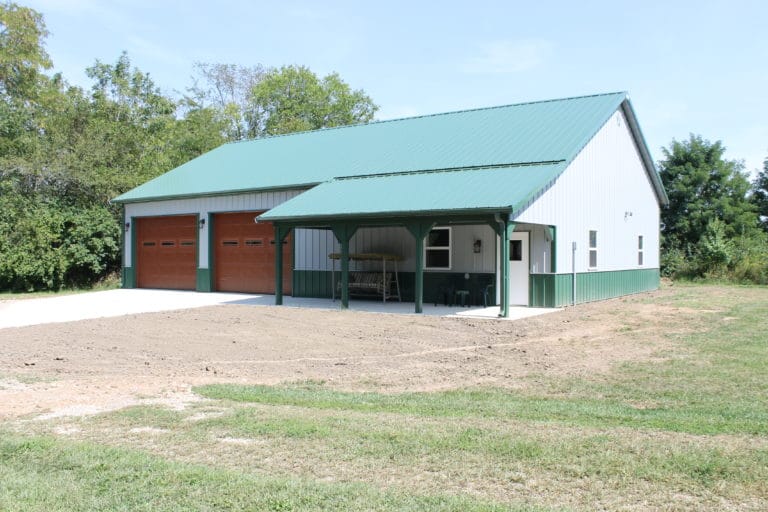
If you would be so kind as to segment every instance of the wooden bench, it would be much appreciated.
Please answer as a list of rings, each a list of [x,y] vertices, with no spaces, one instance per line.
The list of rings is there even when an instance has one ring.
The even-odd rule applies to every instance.
[[[349,255],[349,261],[376,262],[381,262],[382,271],[349,271],[349,295],[364,295],[381,297],[384,302],[391,298],[396,298],[401,301],[397,264],[402,258],[397,255],[385,253],[358,253]],[[332,297],[334,301],[337,295],[341,294],[341,282],[336,280],[336,266],[335,261],[341,259],[339,252],[327,255],[332,261]],[[387,261],[394,267],[392,271],[388,271]],[[394,283],[394,292],[392,289]]]
[[[391,289],[393,274],[389,273],[362,271],[354,271],[349,273],[349,289],[350,295],[375,295],[386,299],[392,297]],[[341,282],[337,282],[337,291],[341,292]]]

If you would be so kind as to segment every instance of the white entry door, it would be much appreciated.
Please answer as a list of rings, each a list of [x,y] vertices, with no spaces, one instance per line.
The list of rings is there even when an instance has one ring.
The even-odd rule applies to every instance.
[[[510,282],[510,294],[509,301],[510,305],[523,305],[527,306],[529,302],[529,274],[530,270],[529,255],[529,232],[514,232],[510,234],[509,262]]]

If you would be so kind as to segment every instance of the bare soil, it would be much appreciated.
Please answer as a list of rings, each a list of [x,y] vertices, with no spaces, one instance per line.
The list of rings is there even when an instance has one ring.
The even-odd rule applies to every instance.
[[[596,376],[625,361],[644,361],[663,357],[670,341],[660,333],[691,328],[691,320],[702,313],[664,304],[664,296],[672,292],[664,291],[573,307],[555,313],[512,322],[497,320],[446,318],[256,306],[230,305],[0,330],[0,419],[31,415],[44,418],[88,414],[149,402],[181,407],[196,398],[189,389],[194,385],[213,382],[230,382],[272,384],[310,380],[323,381],[336,389],[390,391],[427,391],[471,386],[526,388],[545,376]]]

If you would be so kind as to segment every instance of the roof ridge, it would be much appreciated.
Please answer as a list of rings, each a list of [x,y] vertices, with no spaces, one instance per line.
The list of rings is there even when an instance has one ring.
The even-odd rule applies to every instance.
[[[615,91],[613,92],[592,94],[542,100],[527,101],[523,102],[499,105],[455,110],[451,111],[380,120],[376,120],[364,123],[359,123],[287,133],[283,134],[267,135],[265,136],[228,142],[224,145],[236,144],[261,141],[304,134],[358,127],[389,123],[410,120],[481,111],[502,109],[511,107],[573,100],[623,94],[626,97],[628,97],[628,91]]]

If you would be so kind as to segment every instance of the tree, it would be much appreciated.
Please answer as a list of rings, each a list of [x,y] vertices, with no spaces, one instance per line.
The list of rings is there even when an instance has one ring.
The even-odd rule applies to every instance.
[[[712,143],[692,133],[687,141],[672,141],[670,148],[663,148],[665,159],[659,163],[661,177],[669,197],[669,205],[662,210],[663,234],[663,250],[677,249],[692,254],[707,230],[709,224],[716,219],[722,223],[723,236],[728,239],[749,234],[757,228],[757,216],[754,206],[747,197],[750,184],[741,162],[723,159],[725,148],[720,141]]]
[[[223,136],[232,141],[245,139],[249,134],[248,115],[252,90],[256,87],[266,74],[265,68],[259,64],[250,67],[233,64],[221,64],[196,62],[194,66],[193,86],[187,90],[192,95],[185,98],[187,106],[193,111],[205,108],[209,108],[216,112],[220,121],[224,126]]]
[[[351,89],[335,72],[321,79],[306,67],[300,66],[288,66],[268,71],[267,75],[252,89],[251,106],[249,113],[249,135],[254,136],[273,135],[301,131],[370,122],[378,108],[364,91]]]
[[[752,200],[761,218],[761,224],[764,230],[768,233],[768,158],[767,156],[763,163],[763,170],[759,172],[753,183]]]
[[[42,45],[42,41],[48,34],[41,14],[29,8],[20,6],[14,3],[0,3],[0,96],[20,98],[25,98],[34,94],[34,90],[42,70],[51,68],[52,64]]]

